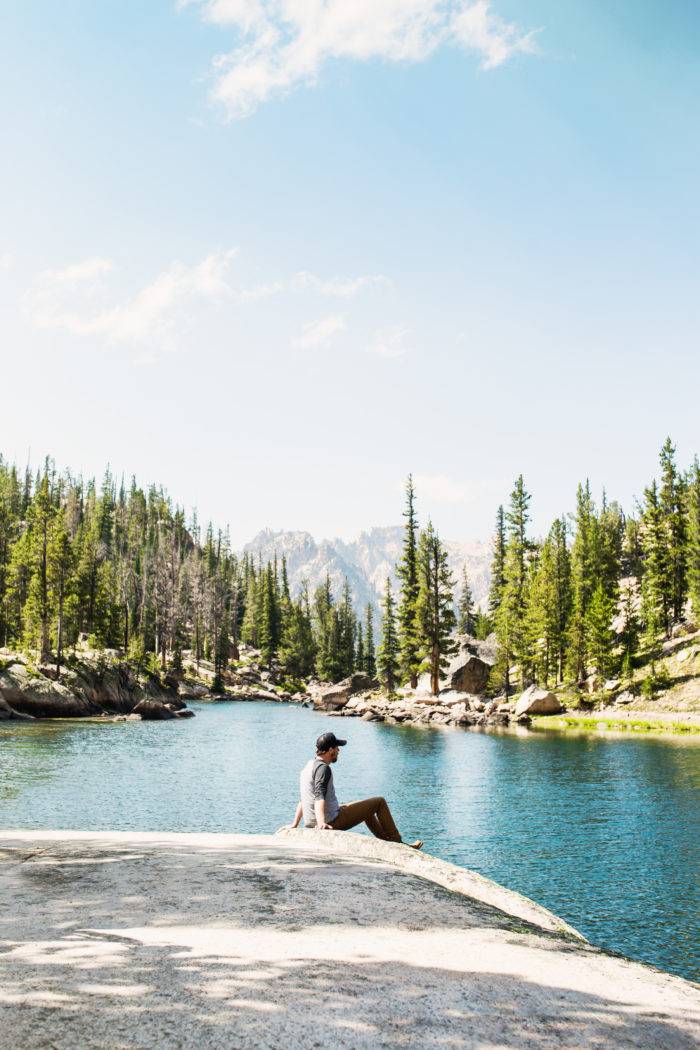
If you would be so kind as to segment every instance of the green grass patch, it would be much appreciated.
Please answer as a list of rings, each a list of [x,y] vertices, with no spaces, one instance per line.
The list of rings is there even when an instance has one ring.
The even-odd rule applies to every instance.
[[[693,734],[700,734],[700,726],[685,723],[635,719],[607,719],[591,717],[568,717],[560,715],[536,716],[532,718],[532,725],[537,728],[554,729],[568,729],[588,731],[612,730],[618,732]]]

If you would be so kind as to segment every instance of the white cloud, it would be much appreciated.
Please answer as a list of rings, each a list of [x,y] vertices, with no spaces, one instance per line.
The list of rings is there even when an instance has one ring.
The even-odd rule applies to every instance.
[[[228,267],[238,250],[233,249],[208,255],[193,267],[176,262],[129,298],[115,305],[104,305],[107,289],[103,278],[113,270],[112,261],[101,258],[89,259],[61,270],[47,270],[40,274],[24,300],[25,311],[38,327],[60,329],[76,335],[97,335],[110,342],[154,342],[161,345],[172,342],[175,327],[188,320],[194,307],[201,302],[218,302],[233,299],[234,291],[227,280]]]
[[[420,498],[437,503],[458,504],[468,503],[471,499],[467,487],[444,475],[418,475],[414,477],[416,491]]]
[[[396,359],[403,356],[407,351],[405,341],[409,331],[399,326],[391,326],[378,330],[375,334],[373,339],[368,348],[368,352],[390,359]]]
[[[0,253],[0,272],[8,272],[14,266],[14,256],[9,252]]]
[[[287,286],[285,282],[271,282],[273,283],[261,284],[246,289],[242,289],[236,294],[240,302],[256,302],[276,295],[285,291]]]
[[[213,60],[215,81],[211,96],[223,105],[230,119],[248,117],[260,104],[275,96],[283,96],[302,84],[314,84],[327,61],[335,59],[362,61],[377,59],[389,62],[422,62],[440,47],[450,45],[476,53],[483,68],[490,69],[502,64],[515,54],[535,52],[534,34],[500,18],[492,9],[491,0],[180,0],[179,7],[198,5],[206,21],[235,30],[238,46]]]
[[[295,347],[306,349],[316,348],[327,345],[340,333],[346,330],[346,324],[344,318],[339,315],[334,315],[312,322],[308,322],[303,326],[301,335],[292,342]]]
[[[175,345],[178,332],[207,306],[225,304],[233,306],[259,302],[278,295],[308,292],[317,297],[351,298],[367,288],[389,286],[391,282],[382,275],[322,278],[308,271],[299,271],[291,277],[246,287],[233,283],[229,271],[238,249],[211,253],[193,266],[175,262],[130,296],[119,300],[113,288],[114,266],[110,259],[98,257],[88,259],[61,269],[48,269],[38,275],[23,299],[25,313],[37,327],[60,330],[79,336],[96,336],[109,343],[147,344],[150,354],[155,349],[170,349]],[[324,345],[347,327],[343,315],[334,315],[307,324],[294,345],[306,348]],[[151,363],[150,359],[138,357],[135,363]]]
[[[336,277],[329,279],[323,279],[307,271],[300,271],[295,275],[294,283],[297,288],[312,290],[324,296],[335,296],[343,298],[353,297],[365,288],[374,286],[385,287],[390,287],[392,283],[389,278],[381,274],[373,275],[366,275],[352,278]]]
[[[480,54],[482,68],[491,69],[502,64],[518,53],[536,53],[535,31],[523,32],[516,25],[506,22],[491,10],[490,0],[476,0],[476,2],[460,5],[461,9],[456,12],[452,20],[452,30],[457,41],[464,47]]]
[[[468,504],[477,505],[507,491],[508,483],[503,479],[496,479],[465,483],[457,481],[445,475],[414,475],[414,482],[417,494],[421,500],[425,499],[431,502],[454,505],[461,504]]]
[[[368,287],[391,287],[392,281],[384,275],[364,275],[352,277],[344,277],[322,278],[308,271],[299,271],[290,279],[263,284],[240,290],[237,294],[240,300],[245,302],[263,299],[288,291],[309,291],[325,297],[352,298]]]

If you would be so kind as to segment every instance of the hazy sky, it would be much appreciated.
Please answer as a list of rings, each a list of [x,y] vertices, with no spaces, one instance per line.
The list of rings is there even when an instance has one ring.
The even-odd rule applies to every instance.
[[[266,525],[350,537],[369,525],[399,522],[404,477],[417,475],[420,507],[449,539],[486,538],[515,475],[522,472],[532,493],[535,529],[572,506],[576,483],[585,476],[629,507],[655,469],[658,446],[669,432],[685,465],[700,447],[697,424],[700,245],[700,7],[692,0],[208,0],[4,0],[0,50],[1,163],[0,168],[0,305],[2,312],[0,451],[21,463],[52,454],[59,465],[100,475],[105,467],[163,483],[178,502],[231,529],[237,543]]]

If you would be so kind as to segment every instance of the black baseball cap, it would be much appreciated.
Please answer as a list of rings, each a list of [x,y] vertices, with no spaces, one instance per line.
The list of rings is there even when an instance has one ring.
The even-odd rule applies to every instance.
[[[318,737],[316,743],[316,749],[317,753],[322,753],[335,747],[341,747],[346,745],[347,741],[343,739],[338,739],[333,732],[327,732]]]

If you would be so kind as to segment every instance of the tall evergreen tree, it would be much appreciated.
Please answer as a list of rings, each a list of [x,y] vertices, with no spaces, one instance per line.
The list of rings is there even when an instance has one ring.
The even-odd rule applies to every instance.
[[[344,676],[345,667],[343,654],[341,650],[341,619],[333,597],[330,578],[327,573],[324,583],[316,588],[313,601],[313,617],[316,654],[316,671],[321,679],[333,682],[341,680]]]
[[[374,678],[377,673],[377,668],[374,635],[374,617],[372,605],[368,602],[365,612],[365,644],[364,663],[362,668],[369,677]]]
[[[474,635],[476,620],[472,594],[468,574],[467,566],[464,564],[462,573],[461,590],[458,611],[457,628],[460,634]]]
[[[279,654],[280,661],[289,675],[296,679],[308,678],[314,671],[316,653],[309,605],[308,586],[304,581],[299,599],[290,605],[289,613],[285,621],[281,648]]]
[[[500,505],[497,512],[496,525],[493,542],[493,549],[490,573],[489,612],[494,616],[500,605],[505,583],[506,533],[504,507]]]
[[[417,560],[419,588],[417,607],[417,617],[422,645],[421,650],[422,661],[421,668],[429,673],[432,694],[438,694],[441,672],[448,666],[448,657],[456,651],[456,645],[452,636],[455,625],[453,582],[447,559],[447,553],[430,521],[420,535]]]
[[[48,475],[44,474],[39,481],[36,493],[28,509],[28,551],[30,562],[30,576],[27,597],[24,609],[24,636],[27,644],[38,648],[40,660],[45,661],[49,659],[51,619],[53,612],[49,582],[48,556],[51,533],[56,515],[56,509],[51,498]]]
[[[63,515],[60,511],[53,522],[47,554],[48,582],[50,602],[55,614],[54,640],[56,659],[56,679],[60,678],[64,654],[64,645],[67,632],[75,634],[75,560],[70,539],[65,527]]]
[[[700,621],[700,463],[695,456],[688,478],[688,538],[686,560],[687,558],[687,575],[689,591],[693,612],[696,620]]]
[[[403,514],[406,520],[405,526],[402,558],[397,568],[397,573],[400,583],[400,594],[398,606],[398,632],[400,651],[400,671],[403,678],[409,682],[412,688],[416,687],[418,672],[421,660],[420,655],[420,639],[417,621],[417,607],[419,588],[417,560],[418,527],[415,506],[415,493],[412,475],[409,475],[406,484],[406,505]]]
[[[381,641],[377,651],[377,667],[380,680],[387,692],[391,695],[395,693],[400,672],[399,655],[399,644],[390,578],[387,577],[384,596],[382,603]]]
[[[353,610],[352,595],[349,580],[345,577],[341,599],[337,612],[338,622],[338,674],[341,679],[352,674],[355,664],[355,640],[357,625],[357,619]]]
[[[622,620],[622,627],[619,638],[622,647],[621,662],[621,674],[627,686],[632,683],[635,658],[638,652],[640,633],[640,627],[636,604],[636,581],[629,577],[623,586],[620,599],[620,609]]]
[[[553,524],[548,536],[536,560],[531,564],[529,584],[526,590],[526,632],[528,636],[529,664],[537,681],[548,687],[551,678],[556,682],[562,681],[566,642],[566,636],[570,606],[570,567],[566,539],[566,527],[563,519],[557,519]]]
[[[682,618],[688,591],[687,568],[688,520],[686,496],[686,482],[682,474],[677,470],[675,460],[675,448],[668,437],[660,452],[661,474],[661,483],[659,491],[659,503],[666,529],[666,540],[667,546],[665,587],[668,593],[668,602],[671,618],[678,621]]]
[[[659,498],[656,480],[644,492],[644,505],[641,525],[642,545],[644,553],[643,578],[643,599],[645,611],[645,620],[655,625],[655,630],[662,630],[668,635],[670,631],[673,598],[671,582],[672,576],[668,527]]]
[[[521,474],[516,480],[510,499],[510,505],[506,517],[508,532],[505,555],[504,576],[505,582],[496,614],[496,632],[504,674],[504,688],[507,696],[510,686],[509,668],[514,659],[519,665],[522,686],[530,655],[526,622],[526,578],[531,545],[527,537],[530,496],[525,489]]]
[[[365,668],[364,628],[361,620],[357,625],[357,630],[355,652],[355,670],[363,672]]]
[[[604,680],[612,676],[617,670],[617,661],[613,650],[615,639],[611,625],[615,607],[605,588],[603,581],[599,580],[592,595],[586,614],[586,645],[589,658],[596,673]]]
[[[584,486],[579,484],[577,494],[574,538],[571,551],[571,611],[568,642],[568,658],[569,670],[574,680],[580,682],[586,677],[587,659],[588,655],[587,648],[586,617],[596,579],[596,514],[588,480]]]
[[[281,613],[275,573],[272,565],[268,564],[263,573],[262,586],[263,590],[262,611],[260,634],[260,647],[263,658],[268,665],[276,657],[280,642],[281,634]]]

